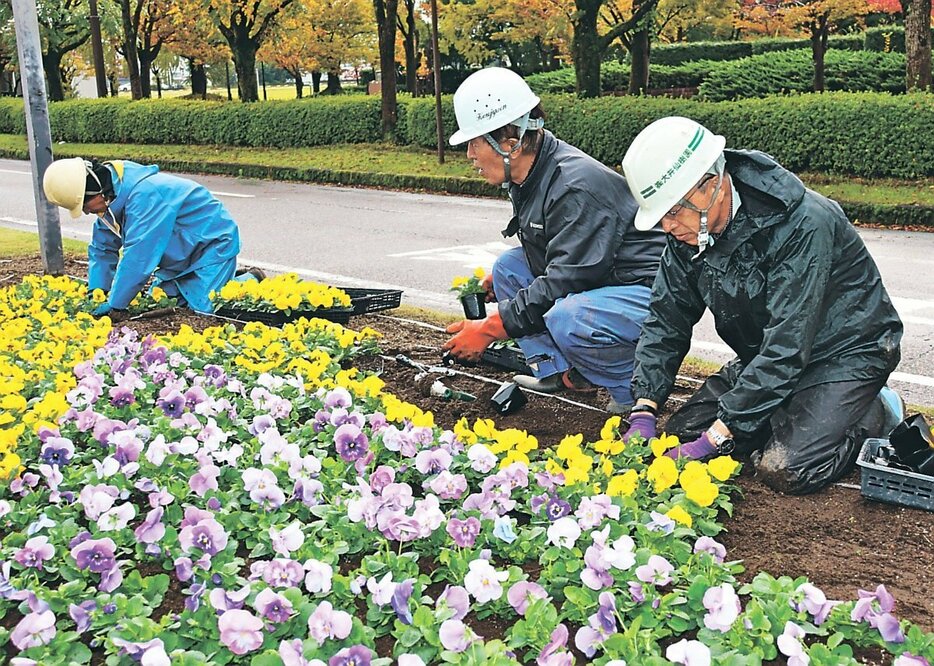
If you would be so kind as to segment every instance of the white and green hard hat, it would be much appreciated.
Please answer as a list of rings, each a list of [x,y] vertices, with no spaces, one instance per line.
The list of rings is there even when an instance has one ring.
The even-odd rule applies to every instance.
[[[722,155],[726,142],[723,136],[714,134],[697,122],[685,117],[672,116],[656,120],[640,132],[629,147],[622,161],[622,167],[629,186],[639,206],[635,220],[635,227],[641,231],[650,230],[694,187]]]

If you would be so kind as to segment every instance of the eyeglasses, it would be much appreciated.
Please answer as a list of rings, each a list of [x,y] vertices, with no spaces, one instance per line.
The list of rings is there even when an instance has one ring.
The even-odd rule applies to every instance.
[[[694,188],[693,188],[672,207],[663,217],[674,218],[678,216],[685,207],[691,210],[699,210],[687,201],[695,192],[704,188],[712,179],[716,178],[716,174],[705,174],[705,175]]]

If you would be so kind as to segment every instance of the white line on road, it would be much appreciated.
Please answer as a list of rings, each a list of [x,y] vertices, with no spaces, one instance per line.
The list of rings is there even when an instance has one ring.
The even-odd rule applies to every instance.
[[[256,198],[256,195],[250,194],[233,193],[227,192],[215,191],[211,191],[212,194],[216,196],[221,196],[235,198]]]
[[[20,174],[23,175],[31,175],[31,171],[10,170],[6,169],[0,169],[0,173]]]

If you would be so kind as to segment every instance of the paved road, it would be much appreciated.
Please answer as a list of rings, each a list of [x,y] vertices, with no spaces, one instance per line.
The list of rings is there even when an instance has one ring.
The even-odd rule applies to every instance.
[[[294,270],[307,277],[341,285],[404,288],[406,303],[454,312],[460,309],[447,289],[451,279],[481,265],[489,269],[498,253],[515,243],[503,240],[500,234],[511,212],[507,201],[210,177],[195,177],[224,201],[240,225],[243,243],[242,261],[275,271]],[[877,262],[906,328],[901,364],[891,383],[912,403],[934,406],[934,279],[934,234],[867,230],[860,232]],[[0,225],[35,230],[35,216],[28,162],[0,160]],[[716,334],[708,314],[697,326],[692,354],[714,360],[727,360],[731,354]],[[65,237],[88,240],[90,218],[73,221],[63,212],[62,226]]]

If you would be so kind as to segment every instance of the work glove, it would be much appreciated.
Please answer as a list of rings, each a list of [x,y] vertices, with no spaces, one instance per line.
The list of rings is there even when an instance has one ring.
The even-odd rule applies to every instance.
[[[108,314],[113,310],[109,302],[105,302],[98,305],[93,311],[92,309],[91,315],[97,317],[101,317]]]
[[[692,441],[672,448],[665,452],[665,455],[676,460],[680,457],[688,459],[703,460],[714,456],[718,454],[718,448],[711,440],[705,430],[700,437]]]
[[[493,274],[487,274],[482,281],[481,285],[485,291],[485,302],[491,303],[496,301],[496,297],[494,292],[493,281]]]
[[[108,301],[101,304],[91,312],[92,316],[98,317],[107,316],[110,318],[112,323],[116,323],[121,322],[129,318],[129,314],[127,310],[123,309],[118,309],[112,308]]]
[[[503,326],[499,312],[498,311],[481,320],[462,320],[447,327],[446,332],[456,334],[441,347],[449,352],[458,359],[469,361],[477,361],[489,344],[497,340],[503,340],[509,337]]]
[[[629,421],[630,427],[622,437],[622,442],[628,442],[631,437],[638,435],[647,440],[651,439],[657,436],[656,426],[657,422],[656,416],[649,412],[638,412],[629,416]]]

